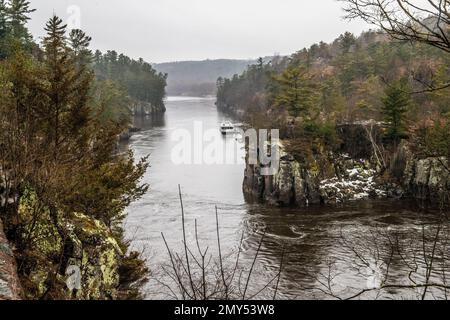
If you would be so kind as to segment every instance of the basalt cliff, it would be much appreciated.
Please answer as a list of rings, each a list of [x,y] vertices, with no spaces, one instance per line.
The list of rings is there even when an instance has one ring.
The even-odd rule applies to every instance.
[[[249,201],[262,201],[270,205],[283,206],[296,206],[300,207],[317,204],[337,204],[351,201],[374,198],[397,198],[414,199],[426,204],[436,205],[449,204],[450,184],[450,172],[447,159],[443,157],[421,157],[414,153],[410,144],[405,140],[389,150],[377,151],[376,146],[381,144],[381,130],[371,124],[370,129],[372,133],[368,135],[368,124],[347,124],[336,127],[341,143],[339,150],[334,152],[324,151],[316,154],[307,161],[300,161],[287,152],[283,141],[281,145],[279,170],[275,175],[265,176],[261,174],[263,168],[262,164],[252,165],[247,162],[243,186],[244,193]]]

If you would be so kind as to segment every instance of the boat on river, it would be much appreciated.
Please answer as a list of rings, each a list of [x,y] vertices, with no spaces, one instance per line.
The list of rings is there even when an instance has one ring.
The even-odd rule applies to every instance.
[[[235,131],[234,125],[231,122],[227,121],[228,122],[223,122],[220,126],[220,132],[224,135],[231,133],[234,133]]]

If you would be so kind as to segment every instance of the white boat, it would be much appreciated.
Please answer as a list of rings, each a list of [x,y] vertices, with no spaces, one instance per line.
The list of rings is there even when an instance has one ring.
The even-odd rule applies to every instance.
[[[220,127],[220,130],[223,135],[225,135],[229,133],[235,133],[234,126],[231,122],[223,122]]]

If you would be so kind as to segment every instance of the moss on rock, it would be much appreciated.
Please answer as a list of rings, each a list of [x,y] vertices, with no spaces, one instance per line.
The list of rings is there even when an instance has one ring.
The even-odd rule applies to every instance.
[[[19,216],[24,227],[21,233],[21,242],[27,246],[26,253],[22,257],[25,264],[22,270],[22,276],[27,284],[27,298],[90,299],[114,299],[118,296],[119,278],[119,268],[124,255],[111,230],[102,222],[86,215],[81,213],[72,213],[65,215],[59,212],[57,222],[51,218],[49,209],[41,207],[36,192],[29,190],[21,197],[19,205]],[[65,274],[68,267],[76,267],[80,272],[81,288],[72,291],[64,284],[67,278]]]

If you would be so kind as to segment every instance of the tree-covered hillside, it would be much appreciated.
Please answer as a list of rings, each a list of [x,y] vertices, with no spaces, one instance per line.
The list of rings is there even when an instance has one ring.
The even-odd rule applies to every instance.
[[[214,95],[216,92],[216,81],[218,77],[230,77],[236,74],[242,73],[247,67],[256,62],[251,60],[230,60],[222,59],[220,60],[189,61],[155,64],[154,68],[160,72],[168,74],[168,80],[167,94],[172,95],[199,96]]]
[[[352,33],[343,34],[331,44],[319,43],[295,53],[289,57],[277,58],[268,63],[262,61],[249,67],[246,71],[229,79],[218,78],[217,105],[221,110],[237,114],[254,128],[271,128],[280,129],[281,138],[285,140],[286,150],[299,160],[310,164],[313,157],[317,159],[328,152],[337,153],[342,145],[338,138],[338,128],[344,125],[373,123],[382,128],[382,139],[379,145],[372,141],[376,153],[383,153],[378,158],[381,171],[394,168],[401,143],[406,141],[417,157],[436,156],[448,156],[450,152],[448,133],[450,129],[450,88],[448,84],[450,71],[450,55],[438,48],[421,43],[392,40],[386,33],[369,31],[356,38]],[[388,179],[394,177],[393,172]]]
[[[123,54],[119,54],[113,50],[109,51],[104,54],[97,50],[94,55],[93,60],[93,66],[97,77],[101,80],[111,80],[119,84],[126,89],[131,98],[138,101],[149,103],[156,107],[160,107],[164,105],[164,101],[167,75],[156,71],[151,65],[142,59],[134,60]]]

